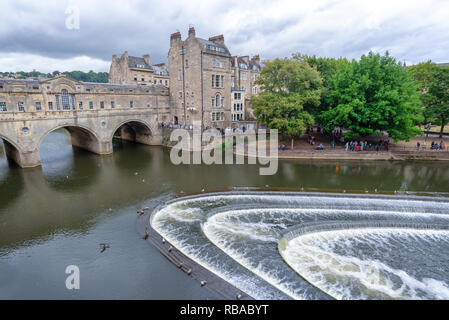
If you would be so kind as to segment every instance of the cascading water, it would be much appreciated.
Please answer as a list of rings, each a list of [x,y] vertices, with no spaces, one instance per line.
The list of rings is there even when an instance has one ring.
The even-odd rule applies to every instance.
[[[449,201],[443,198],[387,196],[375,195],[346,195],[306,193],[257,192],[229,192],[186,197],[170,201],[152,213],[152,227],[187,256],[245,292],[257,299],[449,299]]]

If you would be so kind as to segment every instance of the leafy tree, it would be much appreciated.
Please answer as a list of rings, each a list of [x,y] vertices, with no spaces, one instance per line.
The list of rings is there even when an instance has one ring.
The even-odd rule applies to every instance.
[[[418,90],[416,85],[407,72],[396,60],[387,53],[383,56],[370,52],[367,56],[363,55],[359,61],[354,60],[346,65],[342,65],[331,78],[329,83],[330,89],[328,98],[330,109],[319,115],[318,120],[329,132],[337,126],[349,129],[345,136],[349,138],[359,136],[378,135],[386,131],[394,141],[405,140],[422,132],[415,126],[422,121]]]
[[[261,93],[257,96],[251,97],[251,102],[256,118],[270,128],[277,129],[284,135],[289,136],[292,140],[292,149],[295,135],[301,136],[307,127],[313,125],[315,119],[305,110],[319,105],[320,101],[322,85],[322,80],[318,72],[305,62],[291,59],[277,59],[268,62],[262,70],[256,83],[261,86]]]
[[[315,67],[320,73],[323,80],[323,88],[322,93],[321,102],[319,106],[307,111],[315,117],[317,117],[321,112],[329,109],[328,95],[330,91],[330,80],[334,75],[337,72],[338,68],[349,63],[346,58],[338,58],[338,59],[305,55],[300,53],[296,53],[292,55],[294,60],[303,61],[308,63],[311,67]]]
[[[418,64],[409,68],[409,70],[415,80],[419,83],[421,94],[420,93],[421,102],[424,108],[424,112],[423,112],[426,122],[433,122],[440,125],[440,137],[442,137],[445,125],[449,122],[449,68],[445,67],[440,67],[429,60],[428,62]]]

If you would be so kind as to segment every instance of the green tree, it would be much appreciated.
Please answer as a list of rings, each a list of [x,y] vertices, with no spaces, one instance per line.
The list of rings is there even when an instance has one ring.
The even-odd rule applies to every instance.
[[[301,136],[304,132],[306,128],[314,124],[314,118],[305,110],[319,105],[320,101],[322,85],[322,80],[317,70],[311,67],[305,62],[286,58],[284,59],[276,59],[267,63],[262,70],[256,83],[261,86],[261,93],[257,96],[251,97],[251,102],[256,118],[270,128],[279,130],[282,134],[291,138],[292,148],[295,136]]]
[[[291,56],[295,60],[307,62],[310,66],[316,68],[319,72],[323,80],[323,87],[321,101],[320,105],[309,110],[305,110],[311,113],[315,118],[322,112],[329,109],[328,97],[330,90],[330,80],[335,74],[340,67],[349,63],[346,58],[330,58],[324,57],[310,56],[299,53],[296,53]]]
[[[429,61],[408,68],[413,77],[419,84],[421,93],[420,95],[422,106],[425,108],[423,112],[426,122],[432,122],[440,125],[440,137],[442,137],[445,127],[449,120],[449,68],[445,67],[438,67],[435,63]]]
[[[330,109],[321,113],[317,120],[329,131],[339,126],[350,130],[344,135],[348,138],[352,137],[365,136],[387,132],[394,141],[405,140],[422,132],[415,126],[422,121],[418,89],[415,83],[406,70],[392,57],[387,53],[383,56],[370,52],[367,56],[363,55],[359,61],[354,60],[347,64],[341,66],[330,80],[330,89],[328,97]]]

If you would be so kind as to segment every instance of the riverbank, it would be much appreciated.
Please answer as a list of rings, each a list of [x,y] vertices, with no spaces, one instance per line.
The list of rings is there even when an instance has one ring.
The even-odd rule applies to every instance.
[[[149,212],[139,216],[136,222],[136,228],[138,233],[152,245],[166,258],[179,269],[190,277],[197,281],[199,285],[207,289],[216,295],[218,299],[227,300],[255,300],[250,296],[233,286],[218,276],[189,258],[182,253],[169,242],[164,239],[157,231],[153,229],[150,222],[151,216],[153,212]]]

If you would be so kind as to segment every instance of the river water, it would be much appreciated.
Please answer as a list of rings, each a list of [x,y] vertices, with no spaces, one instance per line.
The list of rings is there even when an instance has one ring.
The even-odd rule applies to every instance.
[[[259,167],[254,165],[176,166],[171,164],[168,149],[116,142],[112,156],[97,156],[72,147],[64,131],[55,131],[46,138],[41,147],[42,168],[23,170],[9,164],[0,147],[0,298],[61,299],[207,299],[216,297],[172,265],[135,232],[136,209],[160,205],[177,194],[250,187],[324,191],[402,191],[436,193],[449,192],[449,164],[442,162],[382,162],[285,160],[280,162],[278,173],[273,176],[259,176]],[[393,220],[397,222],[438,224],[445,225],[446,202],[420,200],[349,198],[285,194],[253,195],[241,191],[241,197],[219,195],[225,198],[196,200],[161,219],[171,219],[171,224],[159,224],[160,230],[184,246],[183,250],[197,257],[198,262],[210,266],[216,262],[189,245],[206,238],[212,252],[218,253],[223,269],[216,271],[233,283],[239,275],[244,291],[258,298],[280,298],[291,297],[300,299],[333,298],[343,299],[372,298],[408,298],[447,299],[448,253],[449,237],[445,230],[433,229],[406,228],[393,224],[391,228],[365,228],[322,230],[318,233],[305,233],[279,243],[285,234],[303,223]],[[70,291],[65,288],[65,267],[77,264],[81,273],[81,290]],[[177,238],[183,228],[190,231],[186,238]],[[108,243],[110,247],[101,253],[101,243]],[[416,252],[429,258],[416,261]]]

